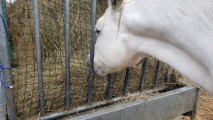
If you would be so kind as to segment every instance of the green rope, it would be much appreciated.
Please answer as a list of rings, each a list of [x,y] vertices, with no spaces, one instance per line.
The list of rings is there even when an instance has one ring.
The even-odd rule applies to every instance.
[[[6,0],[1,0],[2,2],[3,17],[3,18],[6,24],[5,28],[6,27],[7,28],[6,32],[7,36],[7,45],[9,56],[11,62],[12,60],[13,55],[10,42],[10,36],[9,38],[10,34],[9,36],[8,26],[7,15],[6,2]]]

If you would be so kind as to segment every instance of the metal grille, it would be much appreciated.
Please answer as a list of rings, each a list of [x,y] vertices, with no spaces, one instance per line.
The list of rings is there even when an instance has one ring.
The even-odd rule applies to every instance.
[[[91,10],[97,11],[96,14],[98,19],[104,12],[107,6],[107,0],[94,0],[37,0],[17,0],[16,2],[8,5],[7,10],[7,14],[10,36],[10,40],[13,52],[12,67],[12,74],[14,85],[15,99],[18,119],[29,118],[39,114],[44,115],[47,113],[61,112],[67,110],[71,110],[80,106],[120,96],[137,91],[142,91],[145,89],[151,89],[157,86],[162,85],[169,80],[168,71],[170,68],[166,65],[152,58],[145,58],[134,68],[128,68],[118,73],[112,74],[105,77],[99,77],[94,75],[86,61],[86,55],[91,51],[91,23],[95,21],[90,18],[95,17],[94,13],[91,14]],[[37,48],[41,47],[41,65],[38,64],[39,58],[39,50],[36,51],[36,42],[37,44]],[[38,5],[38,17],[36,18],[36,5]],[[65,46],[70,53],[65,51]],[[64,20],[69,17],[70,21]],[[43,82],[39,84],[38,79]],[[64,2],[70,3],[67,6]],[[37,19],[40,25],[36,24]],[[39,66],[41,67],[42,71],[40,71]],[[68,16],[64,16],[66,12]],[[67,93],[65,90],[65,85],[67,90]],[[66,63],[66,60],[71,61]],[[68,28],[65,29],[66,24]],[[37,41],[40,40],[41,44]],[[69,40],[66,43],[65,40]],[[92,10],[91,5],[93,5]]]

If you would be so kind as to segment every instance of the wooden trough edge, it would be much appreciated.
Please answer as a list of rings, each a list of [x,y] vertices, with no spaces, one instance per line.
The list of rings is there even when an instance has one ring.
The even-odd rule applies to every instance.
[[[156,96],[151,96],[146,100],[140,100],[132,102],[130,102],[122,104],[113,105],[113,107],[100,110],[73,118],[69,118],[68,120],[120,120],[169,120],[174,119],[174,118],[183,114],[191,112],[192,113],[191,115],[192,119],[195,119],[198,101],[199,91],[199,89],[195,87],[191,86],[188,86],[184,87],[173,90],[160,94]]]

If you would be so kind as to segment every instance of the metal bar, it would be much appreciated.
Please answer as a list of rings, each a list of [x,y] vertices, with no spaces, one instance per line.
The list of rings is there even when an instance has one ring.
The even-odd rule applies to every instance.
[[[90,70],[89,74],[88,89],[88,103],[91,104],[92,102],[93,95],[92,94],[92,84],[94,73],[94,68],[93,66],[94,62],[93,64],[94,55],[94,51],[95,37],[95,33],[94,28],[95,30],[96,10],[96,0],[92,0],[91,7],[91,41],[90,46],[91,44],[90,53]]]
[[[141,92],[142,91],[144,90],[144,86],[146,77],[146,71],[148,59],[147,57],[145,58],[144,59],[142,65],[142,70],[140,82],[139,88]]]
[[[154,83],[154,87],[156,87],[159,82],[159,77],[161,64],[159,60],[158,60],[156,65],[155,74]]]
[[[165,78],[165,83],[170,83],[171,81],[171,79],[173,76],[174,69],[170,68],[169,68]]]
[[[39,21],[38,6],[38,0],[33,0],[33,13],[34,27],[35,35],[36,51],[36,58],[37,64],[38,74],[39,94],[39,101],[41,116],[44,116],[45,114],[45,105],[44,98],[43,83],[42,67],[41,54],[41,49],[40,34],[40,28],[39,30],[40,26]]]
[[[12,86],[11,73],[11,69],[5,69],[1,71],[2,73],[1,79],[3,79],[0,83],[0,118],[2,119],[6,119],[6,113],[9,113],[8,114],[8,118],[11,120],[15,120],[17,115],[16,116],[16,111],[15,100]],[[5,67],[11,68],[10,58],[8,48],[8,41],[7,41],[9,36],[6,35],[8,35],[7,33],[8,31],[7,24],[4,17],[3,18],[2,1],[0,0],[0,16],[1,14],[0,21],[0,57],[0,64],[1,64]],[[9,86],[11,87],[7,88],[2,84],[3,80]],[[6,111],[7,109],[7,112]]]
[[[64,2],[65,8],[65,73],[66,79],[65,83],[66,99],[65,97],[66,101],[65,99],[66,103],[66,110],[68,111],[70,108],[70,18],[69,14],[70,15],[69,11],[70,7],[70,3],[69,0],[65,0],[65,4]]]
[[[157,95],[147,97],[144,101],[144,99],[134,101],[130,101],[126,103],[121,104],[117,104],[112,107],[110,107],[85,114],[72,118],[68,118],[68,120],[120,120],[168,120],[173,119],[178,116],[182,115],[182,114],[187,112],[193,110],[193,106],[195,101],[196,101],[197,88],[190,86],[189,87],[185,87],[167,92]]]
[[[198,109],[198,107],[200,103],[199,104],[200,100],[201,91],[198,87],[197,92],[196,98],[197,100],[195,102],[194,106],[191,117],[191,120],[196,120]]]
[[[75,108],[71,111],[69,111],[59,112],[47,115],[40,118],[42,120],[56,119],[56,118],[68,115],[72,115],[78,113],[78,114],[85,111],[92,110],[99,107],[108,105],[119,102],[119,101],[126,100],[127,97],[134,97],[140,95],[140,92],[135,93],[131,94],[128,96],[117,97],[110,100],[106,100],[99,102],[94,103],[90,105],[82,106]],[[161,86],[161,87],[153,89],[154,90],[149,90],[144,93],[149,94],[150,94],[157,91],[162,91],[168,88],[165,86]],[[31,117],[34,118],[36,117]]]
[[[5,24],[5,27],[8,28],[7,12],[7,2],[9,5],[9,7],[11,3],[9,3],[5,0],[2,0],[4,1],[0,0],[2,1],[2,12],[1,15],[3,16]],[[8,42],[7,43],[9,47],[8,50],[9,50],[9,54],[8,52],[10,58],[10,62],[12,59],[13,53],[12,52],[11,43],[9,42],[10,40],[10,36],[9,29],[6,30],[9,32],[6,33]],[[13,67],[13,64],[11,63],[11,67]]]
[[[128,67],[126,70],[125,82],[124,83],[124,88],[123,88],[125,96],[128,92],[128,89],[130,80],[131,72],[130,68]]]
[[[108,74],[107,77],[108,82],[107,89],[107,96],[110,100],[112,97],[112,74]]]

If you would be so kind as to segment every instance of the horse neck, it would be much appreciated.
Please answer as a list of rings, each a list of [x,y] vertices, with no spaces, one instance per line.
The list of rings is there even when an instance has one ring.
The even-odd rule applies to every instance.
[[[187,77],[195,82],[195,83],[208,91],[213,95],[213,56],[213,23],[210,21],[213,21],[213,16],[205,14],[204,11],[208,10],[213,8],[213,7],[209,6],[206,9],[199,5],[199,1],[197,0],[193,3],[193,0],[183,4],[186,5],[182,7],[177,1],[167,1],[168,7],[163,5],[163,3],[161,0],[162,6],[154,2],[156,0],[143,0],[144,4],[135,4],[141,0],[132,0],[135,1],[124,7],[123,12],[123,18],[124,23],[129,35],[132,42],[131,46],[137,48],[138,52],[142,55],[146,54],[154,57],[168,64]],[[192,3],[195,7],[190,7],[189,3]],[[213,2],[206,2],[210,4],[213,6]]]

